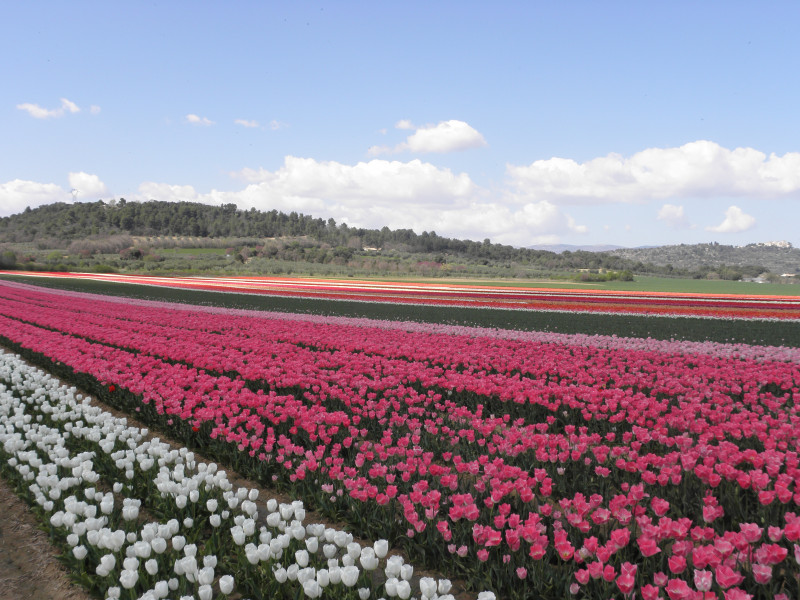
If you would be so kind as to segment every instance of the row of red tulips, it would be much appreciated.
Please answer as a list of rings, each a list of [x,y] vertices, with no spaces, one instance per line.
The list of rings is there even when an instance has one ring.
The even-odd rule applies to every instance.
[[[521,578],[539,595],[555,585],[603,595],[614,589],[655,597],[659,589],[675,599],[683,592],[744,590],[764,596],[795,590],[797,567],[789,557],[800,534],[794,506],[800,501],[795,397],[800,376],[797,364],[645,351],[616,350],[290,321],[120,304],[54,294],[3,286],[0,332],[6,339],[143,400],[166,417],[226,443],[275,478],[341,510],[353,508],[365,528],[384,528],[386,537],[406,536],[460,574],[487,573],[508,590],[521,590],[512,581]]]

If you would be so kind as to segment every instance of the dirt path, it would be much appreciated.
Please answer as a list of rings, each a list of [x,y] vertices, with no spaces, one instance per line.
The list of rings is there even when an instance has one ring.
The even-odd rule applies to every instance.
[[[0,600],[88,600],[92,597],[81,587],[72,583],[65,567],[57,560],[55,551],[46,534],[37,527],[36,520],[26,503],[17,497],[4,479],[0,478],[0,554]]]

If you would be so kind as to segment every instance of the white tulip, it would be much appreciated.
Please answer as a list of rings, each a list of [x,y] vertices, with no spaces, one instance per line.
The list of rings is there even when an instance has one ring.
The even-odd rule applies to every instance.
[[[397,596],[403,600],[407,600],[410,596],[411,592],[411,587],[409,581],[403,579],[398,581],[397,588]]]
[[[86,556],[88,552],[87,548],[83,544],[78,546],[74,547],[72,551],[75,558],[79,560],[83,560]]]
[[[198,589],[198,596],[199,600],[212,600],[213,596],[213,589],[211,585],[201,585]]]
[[[385,573],[387,578],[393,577],[400,578],[401,568],[404,562],[402,557],[398,556],[392,556],[387,559],[385,569]]]
[[[342,573],[340,567],[335,565],[333,566],[329,565],[329,579],[330,583],[334,585],[338,585],[342,580],[342,576],[341,578]]]
[[[167,545],[166,540],[162,537],[154,537],[150,542],[151,547],[156,554],[161,554],[166,551]]]
[[[316,537],[309,537],[305,539],[305,544],[308,551],[313,554],[317,553],[319,546],[319,539]]]
[[[147,558],[150,556],[152,549],[151,544],[145,541],[138,541],[133,544],[133,550],[136,556],[140,558]]]
[[[134,587],[137,582],[139,577],[138,570],[129,570],[125,569],[120,573],[119,580],[122,587],[126,589],[130,589]]]
[[[362,567],[367,571],[371,571],[376,569],[379,561],[375,555],[373,548],[367,547],[362,549],[360,556],[360,563]]]
[[[367,600],[370,596],[370,592],[369,588],[359,588],[358,591],[359,596],[360,600]]]
[[[397,596],[397,589],[398,579],[395,577],[389,577],[384,584],[384,588],[388,596],[393,597]]]
[[[448,594],[452,587],[452,582],[448,579],[440,579],[438,582],[438,593],[441,595]]]
[[[429,599],[433,598],[437,591],[437,587],[436,583],[434,579],[430,577],[421,577],[419,584],[421,593],[423,597]]]
[[[113,570],[116,564],[116,557],[112,554],[107,554],[102,556],[98,565],[96,569],[96,572],[99,576],[104,577],[108,575],[111,570]]]
[[[255,521],[252,519],[245,519],[242,524],[242,529],[244,533],[247,537],[254,535],[255,531]]]
[[[354,566],[346,566],[341,569],[341,578],[343,583],[348,587],[353,587],[356,583],[359,577],[360,573],[358,568]]]
[[[231,533],[233,540],[236,545],[241,546],[245,543],[246,538],[243,529],[238,525],[231,528]]]
[[[288,579],[288,574],[286,570],[282,567],[278,567],[273,570],[273,574],[275,579],[278,583],[283,583]]]
[[[166,598],[169,594],[169,587],[167,581],[162,580],[157,582],[154,586],[154,591],[158,598]]]
[[[219,580],[220,592],[225,595],[228,595],[232,593],[234,586],[234,578],[230,575],[223,575]]]
[[[388,541],[384,539],[376,541],[373,546],[376,556],[380,559],[385,558],[388,552]]]
[[[407,564],[402,564],[400,571],[400,575],[402,579],[408,581],[412,578],[413,574],[413,565]]]
[[[148,559],[145,563],[145,568],[149,575],[154,575],[158,572],[159,568],[158,563],[155,559]]]
[[[310,598],[317,598],[321,596],[323,589],[315,579],[311,579],[306,581],[302,583],[303,589],[303,593]]]
[[[307,550],[299,550],[295,552],[295,559],[297,564],[302,568],[307,567],[309,562],[309,554]]]
[[[294,510],[291,504],[286,504],[282,503],[279,507],[279,510],[281,518],[286,521],[289,521],[293,515]]]
[[[362,553],[362,549],[360,545],[356,542],[352,542],[347,545],[346,550],[347,554],[354,559],[356,559],[360,557]]]
[[[338,547],[343,548],[351,541],[348,537],[347,533],[343,531],[336,531],[333,537],[333,541]]]
[[[210,585],[214,580],[214,569],[211,567],[204,567],[198,571],[197,580],[200,585]]]
[[[323,568],[316,571],[316,577],[317,581],[322,588],[324,588],[328,586],[330,582],[329,570]]]

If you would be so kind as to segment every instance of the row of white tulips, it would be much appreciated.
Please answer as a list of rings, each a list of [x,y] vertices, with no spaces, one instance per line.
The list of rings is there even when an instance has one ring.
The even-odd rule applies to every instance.
[[[274,499],[259,501],[258,489],[234,488],[224,472],[212,463],[203,463],[184,447],[178,450],[100,409],[84,397],[13,354],[0,350],[0,468],[43,520],[82,584],[109,599],[199,599],[296,597],[299,590],[307,598],[408,598],[453,600],[449,579],[413,578],[413,567],[397,556],[389,556],[385,539],[363,548],[350,533],[307,522],[303,502],[279,503]],[[492,592],[481,592],[479,600],[494,600]]]

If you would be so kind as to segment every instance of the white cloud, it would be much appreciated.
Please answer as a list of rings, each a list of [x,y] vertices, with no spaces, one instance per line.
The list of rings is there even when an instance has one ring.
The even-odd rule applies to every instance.
[[[706,227],[707,231],[722,233],[738,233],[746,231],[752,228],[756,224],[756,219],[752,216],[744,213],[738,206],[732,205],[726,210],[724,220],[719,225],[715,226]]]
[[[248,128],[255,128],[259,127],[259,123],[255,120],[235,119],[234,123],[242,126]]]
[[[95,115],[100,113],[102,108],[96,105],[92,105],[90,108],[90,110],[91,114]]]
[[[209,126],[215,123],[214,122],[205,117],[201,117],[195,114],[188,114],[185,118],[188,123],[196,125]]]
[[[81,198],[98,199],[102,196],[108,194],[108,187],[101,181],[97,175],[80,172],[70,172],[68,176],[69,184],[72,190],[77,190],[75,198]]]
[[[282,167],[275,171],[245,169],[232,175],[249,182],[257,183],[274,194],[319,198],[354,203],[369,203],[374,198],[426,202],[435,202],[441,199],[466,197],[476,189],[467,174],[454,174],[448,169],[441,169],[431,164],[415,160],[406,163],[398,161],[375,160],[348,165],[332,161],[317,161],[313,159],[287,156]]]
[[[148,198],[191,200],[215,204],[232,202],[246,209],[298,211],[360,227],[410,228],[418,232],[435,230],[440,235],[481,240],[488,237],[497,242],[518,245],[556,242],[562,234],[586,232],[586,227],[578,224],[555,205],[546,201],[508,204],[486,198],[487,192],[474,184],[466,173],[458,174],[418,160],[405,162],[374,159],[352,165],[288,156],[281,167],[274,171],[263,169],[244,169],[231,175],[248,183],[244,190],[233,192],[213,192],[207,195],[197,195],[191,186],[159,186],[148,190]]]
[[[659,211],[657,216],[658,220],[664,221],[669,227],[677,229],[684,229],[692,227],[692,226],[685,214],[684,207],[671,204],[664,204]]]
[[[65,202],[71,201],[71,197],[62,187],[51,183],[45,184],[24,180],[17,179],[0,184],[0,216],[7,216],[21,212],[27,207],[34,208],[42,205],[60,201]]]
[[[55,109],[46,109],[36,104],[28,103],[17,104],[17,109],[25,111],[34,118],[41,119],[58,118],[63,116],[68,113],[75,113],[80,112],[80,108],[73,102],[65,98],[61,98],[61,106]]]
[[[138,195],[133,196],[133,199],[142,201],[155,200],[175,202],[185,201],[190,202],[202,202],[204,201],[191,185],[172,185],[164,183],[148,182],[143,182],[138,189]],[[204,203],[214,203],[207,199]]]
[[[269,124],[269,128],[274,131],[288,127],[288,125],[287,124],[277,120],[271,120]]]
[[[526,166],[507,165],[507,173],[511,184],[520,196],[535,200],[545,199],[561,203],[596,203],[639,202],[655,199],[701,197],[742,196],[768,198],[800,195],[800,153],[788,153],[782,156],[765,154],[752,148],[726,149],[713,142],[700,140],[675,148],[651,148],[635,154],[628,158],[614,153],[581,163],[570,159],[556,158],[536,161]]]
[[[392,148],[385,146],[374,146],[369,149],[369,154],[373,156],[388,153],[395,153],[407,151],[418,153],[445,153],[479,147],[488,145],[480,133],[465,122],[458,120],[443,121],[436,125],[430,125],[422,127],[416,127],[407,120],[401,120],[394,126],[400,130],[417,129],[404,142]]]

